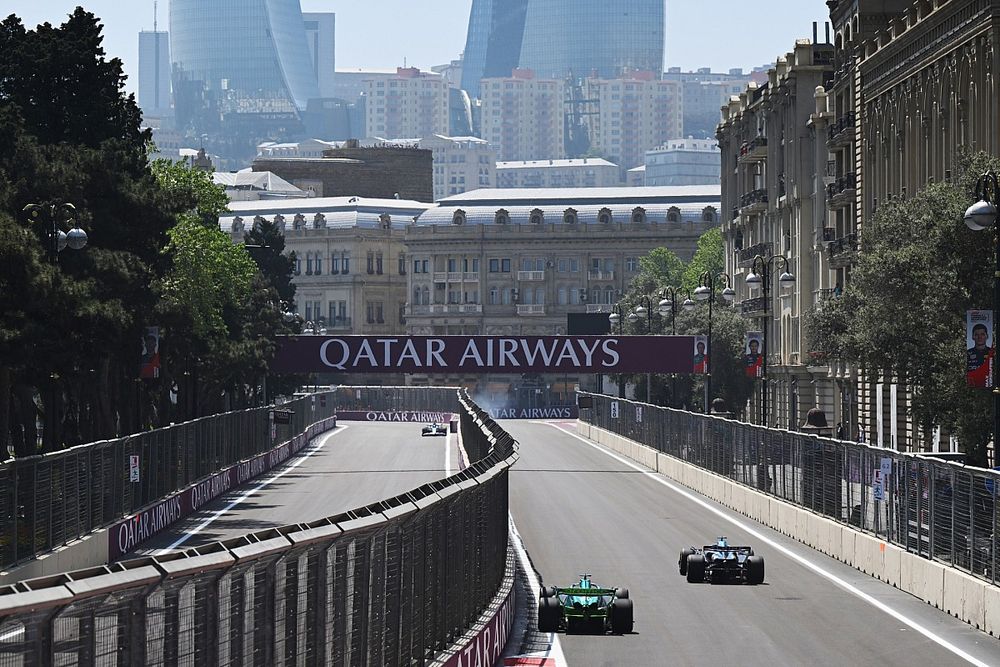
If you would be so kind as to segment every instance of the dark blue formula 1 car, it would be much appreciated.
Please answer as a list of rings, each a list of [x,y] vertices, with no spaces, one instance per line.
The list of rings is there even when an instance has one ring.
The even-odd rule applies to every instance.
[[[763,583],[765,570],[764,560],[761,556],[755,555],[751,547],[730,545],[725,537],[720,537],[715,544],[700,548],[692,547],[681,550],[678,565],[680,574],[686,576],[688,582],[695,583],[707,581],[711,583],[745,583],[754,585]]]

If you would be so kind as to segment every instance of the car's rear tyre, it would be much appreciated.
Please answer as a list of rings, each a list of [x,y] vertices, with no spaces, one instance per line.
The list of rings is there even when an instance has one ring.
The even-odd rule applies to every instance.
[[[540,599],[538,606],[538,619],[537,624],[539,632],[555,632],[559,630],[560,613],[559,604],[557,599],[550,597],[544,597]]]
[[[629,592],[628,588],[615,588],[615,595],[616,599],[629,599]]]
[[[632,632],[634,627],[633,610],[633,604],[631,600],[626,598],[616,598],[612,603],[610,611],[609,609],[611,630],[615,634],[627,634]]]
[[[755,555],[747,558],[746,564],[747,568],[747,581],[749,584],[756,585],[763,583],[765,575],[765,566],[763,557]]]
[[[548,598],[556,596],[556,591],[555,587],[541,587],[539,590],[539,599]]]
[[[686,548],[681,550],[678,563],[679,573],[681,576],[686,575],[687,571],[687,560],[690,555],[694,554],[693,550],[689,548]]]
[[[692,554],[687,557],[686,564],[687,569],[686,578],[689,583],[699,583],[704,581],[706,565],[706,560],[704,554]]]

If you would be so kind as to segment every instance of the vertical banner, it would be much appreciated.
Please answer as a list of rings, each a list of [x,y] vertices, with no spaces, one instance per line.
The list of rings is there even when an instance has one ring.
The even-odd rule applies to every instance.
[[[898,441],[898,410],[897,406],[898,396],[897,385],[894,383],[889,385],[890,433],[890,448],[899,450]]]
[[[149,379],[158,378],[160,374],[159,336],[159,327],[153,326],[144,328],[142,343],[143,349],[142,353],[139,377],[145,379]]]
[[[877,431],[877,436],[873,441],[880,447],[884,447],[884,421],[883,398],[883,384],[879,383],[875,385],[876,416],[875,427]]]
[[[694,338],[694,366],[693,373],[698,374],[707,374],[709,371],[709,364],[710,362],[707,351],[707,336],[703,335],[696,335]]]
[[[993,324],[993,310],[969,310],[966,316],[967,354],[966,378],[968,387],[985,388],[992,388],[993,382],[994,347],[992,338]]]
[[[745,371],[747,377],[755,379],[763,377],[763,347],[762,343],[763,337],[763,332],[747,332],[745,339]]]

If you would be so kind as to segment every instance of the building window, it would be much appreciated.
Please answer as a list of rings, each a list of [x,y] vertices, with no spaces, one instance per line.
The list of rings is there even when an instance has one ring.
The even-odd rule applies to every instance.
[[[366,258],[366,270],[369,275],[374,274],[374,251],[368,251]]]
[[[496,258],[491,258],[489,261],[489,273],[498,273],[500,270],[500,260]]]
[[[511,261],[509,258],[501,259],[501,273],[511,273]]]
[[[330,257],[331,261],[331,274],[335,275],[340,273],[340,255],[336,252],[332,252]]]
[[[568,305],[568,289],[564,286],[558,287],[558,294],[557,301],[558,305]]]
[[[602,224],[609,224],[613,221],[612,211],[608,208],[602,208],[599,212],[598,217],[598,221]]]
[[[456,225],[464,225],[466,221],[466,215],[464,211],[459,209],[453,213],[452,223]],[[454,181],[454,178],[451,180]]]
[[[640,207],[637,207],[632,210],[631,219],[633,223],[641,224],[646,222],[646,212],[644,208]]]
[[[704,209],[702,213],[702,221],[710,223],[714,223],[716,220],[716,209],[710,206]]]
[[[680,210],[676,207],[672,207],[668,210],[667,217],[667,221],[676,223],[681,221]]]
[[[294,275],[301,275],[302,263],[301,257],[295,256],[294,261]]]
[[[510,288],[504,287],[502,290],[502,305],[510,305],[512,302],[512,293]]]
[[[406,258],[405,254],[400,254],[398,257],[398,275],[406,275]]]
[[[504,209],[501,209],[496,212],[494,220],[496,224],[509,224],[510,218],[508,211]]]
[[[578,221],[578,217],[577,212],[574,208],[569,208],[564,211],[563,216],[563,220],[564,224],[576,224]]]
[[[535,209],[531,211],[529,218],[529,222],[532,224],[542,224],[544,221],[544,213],[539,209]]]
[[[342,259],[342,273],[346,275],[350,273],[350,253],[346,252],[342,253],[341,261]]]
[[[306,260],[306,275],[313,275],[313,253],[307,251],[306,255],[307,259]]]
[[[381,275],[383,274],[383,253],[380,251],[376,253],[376,274]]]
[[[448,258],[447,263],[447,272],[454,273],[458,271],[457,266],[457,258]]]
[[[630,272],[634,272],[638,270],[638,257],[626,257],[625,262],[625,267],[626,271]]]
[[[500,296],[499,287],[494,286],[489,289],[489,305],[497,305],[501,302],[499,300]]]

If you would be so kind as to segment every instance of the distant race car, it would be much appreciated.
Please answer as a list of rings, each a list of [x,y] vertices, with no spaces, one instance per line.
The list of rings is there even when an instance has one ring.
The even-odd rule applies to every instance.
[[[422,427],[422,436],[446,436],[448,431],[447,425],[435,422]]]
[[[730,545],[725,537],[720,537],[715,544],[700,548],[690,547],[681,551],[678,564],[680,574],[686,576],[688,582],[695,583],[707,581],[711,583],[723,583],[728,582],[754,584],[761,584],[764,580],[765,569],[763,557],[755,555],[751,547]]]
[[[611,632],[615,634],[625,634],[633,631],[633,608],[627,588],[600,588],[591,581],[591,574],[582,574],[579,581],[575,586],[563,588],[557,587],[544,587],[540,589],[538,605],[538,631],[543,632],[572,631],[587,625],[601,628],[602,632]]]

